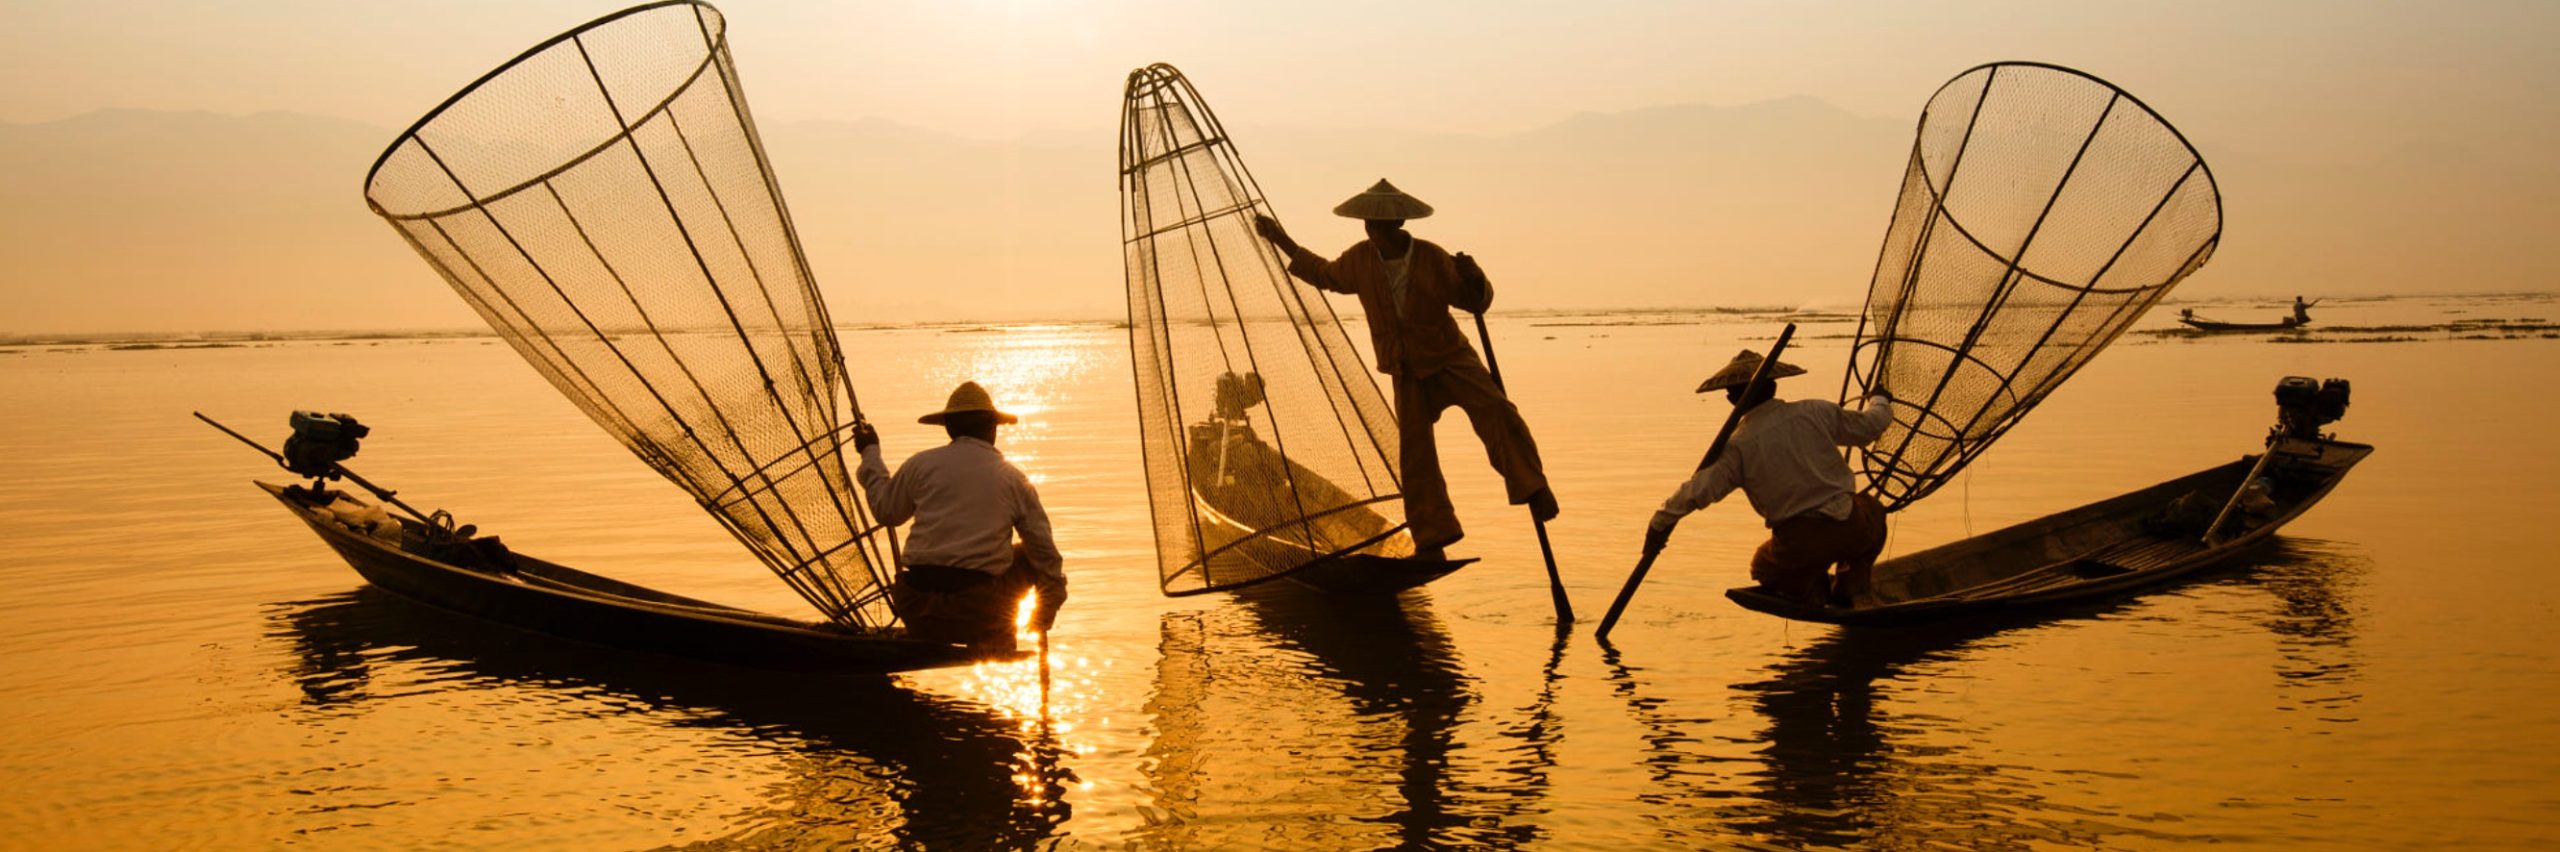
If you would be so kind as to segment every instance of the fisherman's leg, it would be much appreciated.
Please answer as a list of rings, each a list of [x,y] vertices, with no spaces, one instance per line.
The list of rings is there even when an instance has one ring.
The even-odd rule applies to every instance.
[[[928,566],[901,567],[890,589],[891,606],[905,626],[909,636],[919,640],[969,645],[978,639],[980,619],[970,604],[969,594],[974,583],[957,569]]]
[[[1881,504],[1870,495],[1854,494],[1851,516],[1843,522],[1841,532],[1843,551],[1840,558],[1840,569],[1832,584],[1832,598],[1846,606],[1868,602],[1872,597],[1872,570],[1887,540],[1887,526]]]
[[[1463,536],[1463,530],[1455,514],[1440,467],[1433,428],[1444,405],[1422,383],[1401,375],[1395,376],[1393,384],[1400,431],[1400,476],[1406,516],[1417,547],[1426,550],[1451,544]]]
[[[1797,523],[1788,523],[1772,529],[1771,538],[1760,546],[1751,560],[1751,576],[1760,585],[1775,595],[1802,603],[1822,605],[1827,591],[1829,560],[1821,558],[1817,542],[1805,541],[1805,527]]]
[[[1452,365],[1435,373],[1431,380],[1440,384],[1436,391],[1463,409],[1483,444],[1492,467],[1503,477],[1509,502],[1516,505],[1529,502],[1535,493],[1549,488],[1536,445],[1523,418],[1483,367],[1470,361]]]
[[[1038,595],[1029,627],[1043,633],[1048,632],[1067,597],[1066,580],[1062,577],[1051,576],[1031,566],[1027,552],[1020,542],[1013,545],[1014,558],[1006,576],[1016,579],[1014,597],[1017,602],[1022,594],[1034,593]]]

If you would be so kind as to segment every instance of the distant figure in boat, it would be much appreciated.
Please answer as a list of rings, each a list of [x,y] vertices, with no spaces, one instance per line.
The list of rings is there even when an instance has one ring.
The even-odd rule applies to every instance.
[[[2286,321],[2288,325],[2299,325],[2306,324],[2311,320],[2307,312],[2310,305],[2303,300],[2301,296],[2297,295],[2293,302],[2292,309],[2292,316]]]
[[[857,473],[872,511],[884,525],[916,521],[899,556],[901,565],[890,590],[892,605],[914,638],[968,645],[988,651],[1012,651],[1018,604],[1026,592],[1037,590],[1040,604],[1030,627],[1046,632],[1066,597],[1066,582],[1045,509],[1027,477],[994,446],[998,424],[1018,423],[1017,416],[997,409],[989,393],[975,382],[964,382],[952,392],[944,409],[918,418],[921,423],[942,425],[951,439],[947,445],[911,455],[892,476],[883,460],[877,431],[867,422],[857,424],[852,435],[861,458]]]
[[[1366,317],[1376,356],[1376,369],[1391,377],[1399,426],[1403,500],[1419,558],[1437,559],[1464,534],[1448,496],[1437,453],[1433,427],[1446,407],[1464,408],[1494,467],[1503,476],[1510,504],[1527,504],[1538,521],[1551,519],[1559,512],[1529,429],[1452,318],[1451,308],[1482,314],[1493,300],[1491,284],[1473,259],[1411,236],[1403,223],[1430,215],[1433,208],[1383,180],[1334,208],[1336,215],[1363,220],[1368,237],[1330,261],[1296,244],[1274,218],[1256,216],[1256,230],[1288,256],[1290,274],[1322,290],[1357,296]]]
[[[1763,356],[1746,349],[1698,387],[1699,393],[1722,389],[1735,407],[1745,412],[1720,457],[1680,486],[1650,521],[1646,545],[1648,554],[1661,548],[1681,516],[1713,504],[1740,488],[1772,533],[1751,558],[1750,576],[1773,594],[1813,605],[1846,606],[1866,593],[1869,574],[1885,543],[1884,509],[1874,497],[1856,492],[1854,480],[1839,447],[1870,444],[1892,424],[1889,395],[1877,393],[1856,413],[1824,400],[1784,401],[1774,399],[1775,379],[1807,372],[1779,361],[1764,382],[1745,389]]]

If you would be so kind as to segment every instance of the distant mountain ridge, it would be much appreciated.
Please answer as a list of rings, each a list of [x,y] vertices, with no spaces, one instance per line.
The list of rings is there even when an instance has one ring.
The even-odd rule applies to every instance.
[[[1527,132],[1492,136],[1256,125],[1247,114],[1222,115],[1254,174],[1300,241],[1329,252],[1358,240],[1357,225],[1329,215],[1332,204],[1383,176],[1436,205],[1440,215],[1413,225],[1419,236],[1481,257],[1507,310],[1753,304],[1848,306],[1861,299],[1909,147],[1912,121],[1859,116],[1805,96],[1732,106],[1690,104],[1575,115]],[[110,110],[0,130],[0,333],[466,327],[478,321],[362,202],[360,178],[397,129],[323,116]],[[848,322],[1117,317],[1123,312],[1114,139],[1101,133],[1089,143],[974,140],[877,119],[764,123],[762,130],[809,253],[838,318]],[[2226,243],[2214,262],[2179,295],[2463,291],[2552,288],[2560,247],[2543,236],[2560,227],[2560,170],[2547,163],[2506,163],[2449,142],[2410,147],[2365,163],[2314,166],[2217,147],[2199,138],[2226,196]]]

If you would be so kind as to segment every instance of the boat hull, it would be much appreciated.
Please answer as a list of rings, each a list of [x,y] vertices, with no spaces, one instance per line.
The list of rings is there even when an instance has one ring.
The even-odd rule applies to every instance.
[[[2179,321],[2195,330],[2205,332],[2226,332],[2271,331],[2294,329],[2303,327],[2307,323],[2287,322],[2257,323],[2235,323],[2183,318]]]
[[[862,635],[833,625],[796,620],[669,594],[595,575],[520,554],[511,554],[507,570],[468,567],[422,556],[341,525],[325,511],[314,507],[299,489],[258,482],[370,583],[407,599],[512,628],[603,646],[772,670],[848,673],[878,673],[962,665],[991,658],[963,647],[890,636]]]
[[[2280,483],[2265,510],[2223,526],[2224,534],[2212,539],[2158,529],[2153,520],[2185,495],[2206,495],[2217,507],[2261,468],[2255,455],[2092,504],[1878,564],[1873,572],[1872,600],[1853,607],[1819,606],[1779,597],[1757,586],[1728,589],[1726,597],[1749,609],[1796,620],[1852,626],[1899,626],[1963,618],[1995,618],[2114,598],[2221,564],[2254,548],[2326,496],[2373,447],[2349,442],[2284,438],[2268,449],[2277,456],[2263,472]]]

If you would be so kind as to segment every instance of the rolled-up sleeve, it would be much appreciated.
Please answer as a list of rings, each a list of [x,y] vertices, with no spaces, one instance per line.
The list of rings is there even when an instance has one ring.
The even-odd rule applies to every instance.
[[[1451,284],[1450,301],[1452,306],[1470,313],[1481,313],[1488,310],[1493,299],[1493,289],[1488,278],[1478,269],[1475,274],[1468,274],[1465,267],[1456,263],[1453,259],[1450,263]]]
[[[1845,446],[1864,446],[1882,435],[1893,423],[1891,403],[1883,396],[1869,396],[1862,410],[1853,413],[1844,408],[1839,410],[1835,428],[1834,441]]]
[[[915,509],[913,497],[903,483],[890,474],[883,458],[880,446],[876,443],[861,451],[861,460],[855,473],[863,487],[867,504],[880,523],[891,525],[904,523],[911,518]]]
[[[1342,282],[1335,274],[1336,261],[1330,261],[1301,246],[1288,253],[1290,261],[1288,267],[1290,274],[1319,289],[1331,292],[1356,295],[1357,289]]]
[[[1685,515],[1714,504],[1732,493],[1740,484],[1740,464],[1735,454],[1728,453],[1719,457],[1715,463],[1697,472],[1677,489],[1671,497],[1662,504],[1660,511],[1677,516]]]
[[[1026,558],[1031,567],[1049,577],[1063,579],[1062,557],[1053,540],[1051,525],[1037,492],[1027,478],[1017,473],[1015,480],[1016,514],[1014,528],[1021,540]]]

